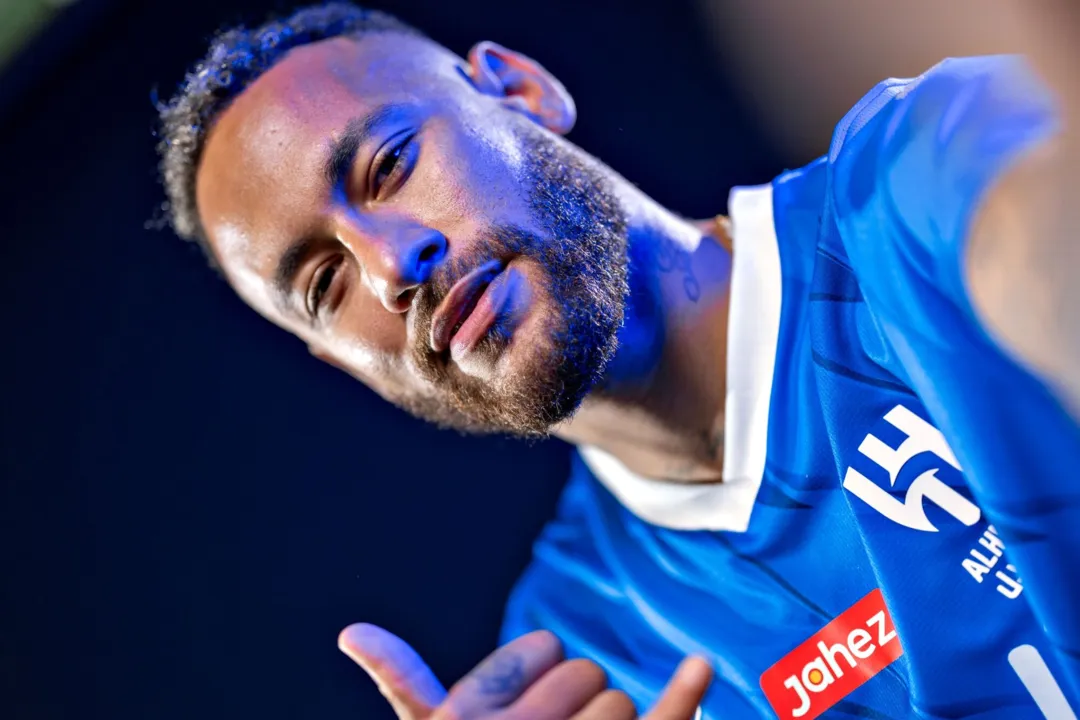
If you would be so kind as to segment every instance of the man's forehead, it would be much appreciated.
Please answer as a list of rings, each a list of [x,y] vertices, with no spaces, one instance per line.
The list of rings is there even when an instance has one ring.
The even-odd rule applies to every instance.
[[[336,38],[296,48],[243,92],[218,120],[221,126],[231,126],[226,132],[242,152],[241,161],[263,161],[271,168],[279,168],[283,160],[295,167],[301,153],[316,163],[327,139],[343,131],[350,119],[362,117],[380,105],[402,99],[417,98],[431,81],[433,67],[444,53],[430,41],[394,33],[379,33],[360,42],[345,38]]]
[[[385,101],[389,97],[406,97],[429,88],[441,66],[445,66],[450,53],[429,40],[397,33],[377,33],[358,40],[340,37],[317,42],[290,50],[284,58],[255,82],[245,93],[256,95],[279,113],[307,115],[308,111],[328,101],[342,101],[347,98],[365,105],[373,106]]]

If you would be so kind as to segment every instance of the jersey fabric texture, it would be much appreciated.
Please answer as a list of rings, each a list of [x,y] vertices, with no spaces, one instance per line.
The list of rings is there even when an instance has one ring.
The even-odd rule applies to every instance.
[[[984,194],[1009,166],[1059,129],[1054,101],[1020,57],[949,59],[914,80],[888,80],[871,91],[837,126],[828,156],[762,187],[733,190],[729,205],[734,235],[723,483],[700,488],[641,478],[597,448],[580,447],[557,517],[536,542],[533,561],[509,599],[503,640],[542,627],[561,637],[570,655],[595,659],[643,711],[655,700],[679,660],[689,652],[708,656],[718,672],[700,713],[714,720],[776,717],[758,682],[766,670],[866,595],[880,588],[904,654],[828,710],[826,718],[1072,718],[1080,708],[1080,430],[1044,385],[1007,354],[982,328],[964,288],[963,257],[969,226]]]

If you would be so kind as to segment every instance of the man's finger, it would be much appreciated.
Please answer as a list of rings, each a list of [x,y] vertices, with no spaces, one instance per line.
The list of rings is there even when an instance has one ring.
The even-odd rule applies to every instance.
[[[617,690],[607,690],[594,698],[579,712],[572,716],[571,720],[635,720],[637,716],[636,709],[631,699],[624,692]]]
[[[712,669],[709,663],[700,657],[689,657],[680,664],[660,699],[652,709],[641,720],[693,720],[712,678]]]
[[[606,674],[599,666],[588,660],[576,659],[560,664],[546,673],[526,690],[522,695],[508,710],[507,715],[512,718],[557,718],[562,719],[572,716],[603,692],[607,684]]]
[[[401,720],[424,720],[446,696],[446,692],[427,665],[409,645],[394,635],[374,625],[354,624],[344,629],[339,635],[338,645],[341,650],[363,668],[376,683],[380,691],[389,701]]]
[[[563,656],[561,643],[551,632],[537,631],[520,637],[496,650],[453,687],[445,703],[434,716],[432,720],[471,718],[477,717],[489,711],[505,707],[516,700],[526,689],[559,663]]]

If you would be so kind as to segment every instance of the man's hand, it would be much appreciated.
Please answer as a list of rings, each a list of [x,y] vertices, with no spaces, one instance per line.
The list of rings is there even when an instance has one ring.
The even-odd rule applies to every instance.
[[[1080,422],[1080,285],[1075,280],[1080,261],[1080,110],[1080,85],[1074,76],[1080,60],[1080,10],[1074,0],[1018,0],[1010,5],[1017,44],[1054,92],[1061,117],[1060,135],[1009,169],[985,199],[969,241],[966,272],[972,302],[987,329],[1002,345],[1039,374],[1073,415]]]
[[[638,717],[630,698],[620,691],[606,689],[606,674],[593,662],[580,659],[564,661],[561,644],[553,634],[541,630],[521,637],[496,650],[446,693],[427,665],[408,644],[385,630],[372,625],[359,624],[348,627],[339,635],[339,648],[370,675],[402,720],[518,720],[633,720]],[[689,658],[680,665],[659,701],[641,720],[692,720],[712,677],[710,665],[700,658]]]

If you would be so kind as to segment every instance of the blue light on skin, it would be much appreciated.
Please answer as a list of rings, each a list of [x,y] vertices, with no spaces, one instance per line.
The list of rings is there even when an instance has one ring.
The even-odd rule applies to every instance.
[[[624,312],[624,322],[618,333],[618,350],[608,365],[602,385],[596,389],[601,392],[614,390],[623,385],[640,384],[657,370],[664,348],[665,320],[661,305],[660,293],[653,254],[650,249],[653,245],[648,238],[643,237],[629,244],[628,252],[629,262],[628,282],[630,290]]]

